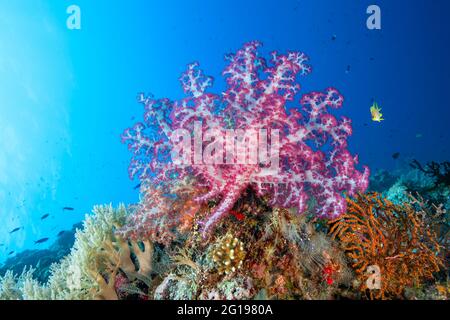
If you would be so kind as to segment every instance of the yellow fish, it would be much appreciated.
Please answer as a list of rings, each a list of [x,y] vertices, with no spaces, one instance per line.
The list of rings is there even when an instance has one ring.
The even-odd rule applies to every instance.
[[[379,122],[383,121],[384,119],[382,118],[383,114],[381,113],[381,109],[375,101],[374,103],[370,108],[371,115],[372,117],[372,121]]]

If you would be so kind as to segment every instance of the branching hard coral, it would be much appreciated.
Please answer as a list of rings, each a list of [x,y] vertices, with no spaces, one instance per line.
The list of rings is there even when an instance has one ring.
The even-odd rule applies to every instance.
[[[244,244],[240,240],[229,233],[219,240],[213,253],[213,261],[215,262],[218,272],[226,274],[233,273],[242,267],[243,262],[246,254],[244,248]]]
[[[347,213],[335,220],[330,222],[331,226],[330,232],[332,236],[340,241],[359,279],[361,292],[368,292],[370,298],[380,298],[401,297],[405,288],[415,285],[420,285],[424,280],[433,278],[433,273],[439,271],[442,261],[438,255],[440,247],[436,240],[436,236],[423,222],[412,207],[406,204],[402,206],[396,205],[375,193],[357,195],[355,200],[348,198]],[[380,268],[381,283],[379,287],[367,286],[369,276],[368,269]]]
[[[180,78],[181,84],[188,97],[175,102],[165,99],[156,100],[143,94],[139,98],[145,109],[144,120],[125,130],[121,138],[133,154],[129,170],[130,178],[138,177],[144,185],[169,185],[190,175],[196,178],[195,188],[205,188],[209,191],[194,199],[201,204],[213,199],[219,203],[202,222],[204,236],[211,232],[214,226],[228,214],[245,189],[252,186],[260,196],[267,196],[272,206],[289,207],[297,206],[299,212],[304,212],[307,208],[308,199],[312,197],[317,201],[316,214],[320,216],[336,217],[345,212],[346,203],[342,193],[346,192],[350,195],[367,188],[369,172],[367,166],[362,173],[355,168],[358,159],[347,150],[347,139],[352,133],[351,120],[344,117],[338,120],[327,110],[341,108],[344,98],[335,88],[328,88],[323,92],[313,92],[302,96],[300,107],[288,110],[287,104],[293,101],[300,87],[296,80],[297,76],[309,74],[310,70],[305,54],[299,52],[273,53],[269,64],[258,52],[259,42],[250,42],[237,52],[226,56],[229,63],[223,72],[228,87],[220,95],[205,92],[212,84],[212,78],[204,75],[196,63],[189,65],[187,70]],[[253,139],[264,130],[270,135],[271,148],[261,152],[259,161],[250,161],[250,148],[241,144],[236,147],[238,134],[231,137],[226,147],[224,138],[228,129],[237,130],[241,133],[250,132]],[[183,151],[182,163],[172,158],[175,143],[179,143],[181,132],[189,144]],[[229,150],[227,161],[223,161],[225,154],[224,150]],[[208,144],[213,136],[218,140]],[[193,149],[197,150],[196,155],[189,154]],[[194,134],[194,148],[190,145]]]

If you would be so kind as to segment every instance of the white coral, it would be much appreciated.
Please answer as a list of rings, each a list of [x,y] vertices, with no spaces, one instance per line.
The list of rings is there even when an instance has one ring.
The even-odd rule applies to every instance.
[[[33,269],[25,270],[18,278],[10,270],[2,277],[0,277],[0,300],[7,299],[13,300],[24,299],[30,300],[47,299],[57,300],[78,299],[93,299],[100,290],[96,277],[98,273],[97,266],[98,258],[104,254],[103,243],[113,240],[114,234],[114,229],[122,224],[127,213],[124,205],[120,205],[117,210],[110,206],[98,206],[94,207],[92,215],[87,215],[84,221],[82,230],[77,230],[74,245],[69,255],[62,259],[59,263],[53,264],[50,269],[51,274],[47,283],[43,285],[32,277]]]

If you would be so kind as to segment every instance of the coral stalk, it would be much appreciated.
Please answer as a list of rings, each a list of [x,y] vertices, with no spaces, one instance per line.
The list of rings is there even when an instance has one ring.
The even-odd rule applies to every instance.
[[[359,159],[347,150],[347,139],[352,133],[351,120],[345,117],[337,119],[328,110],[341,108],[344,98],[335,88],[328,88],[323,92],[313,92],[302,96],[299,107],[289,108],[288,104],[292,102],[300,87],[296,79],[299,75],[306,75],[312,70],[307,64],[308,57],[301,52],[272,53],[270,64],[258,54],[259,42],[250,42],[235,53],[225,56],[229,63],[223,72],[227,85],[226,90],[218,94],[205,92],[212,86],[213,79],[203,74],[197,63],[190,64],[180,80],[183,89],[188,96],[178,101],[139,96],[145,108],[144,120],[125,130],[122,139],[134,154],[128,171],[131,178],[138,177],[144,184],[167,185],[188,176],[196,176],[197,184],[194,188],[205,187],[210,191],[196,200],[203,203],[209,200],[219,200],[219,204],[203,222],[203,234],[208,234],[212,229],[231,209],[243,190],[250,186],[256,190],[259,196],[268,196],[271,205],[282,207],[297,207],[300,212],[304,212],[311,197],[317,201],[316,212],[318,216],[335,218],[345,212],[347,206],[342,192],[352,195],[367,190],[369,171],[367,167],[361,172],[354,168]],[[175,143],[179,142],[180,136],[194,137],[194,143],[188,142],[185,146],[188,152],[182,159],[187,162],[181,165],[172,158]],[[250,161],[252,154],[250,149],[255,145],[255,140],[260,148],[266,142],[271,146],[259,154],[259,162]],[[238,133],[226,145],[223,138],[231,127]],[[270,137],[270,141],[262,139],[261,130],[266,130]],[[247,139],[247,145],[238,145],[239,139]],[[227,155],[227,163],[220,161]],[[204,137],[203,141],[198,141],[197,136]],[[240,163],[237,159],[247,160]]]

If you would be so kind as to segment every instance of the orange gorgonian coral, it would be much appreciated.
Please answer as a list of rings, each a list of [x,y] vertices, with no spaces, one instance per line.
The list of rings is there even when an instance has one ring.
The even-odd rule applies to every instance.
[[[338,238],[349,259],[359,281],[361,291],[365,292],[372,299],[400,298],[405,287],[420,285],[424,280],[433,278],[433,273],[438,271],[442,263],[441,259],[438,255],[440,247],[436,240],[436,235],[424,223],[411,206],[405,204],[401,206],[392,203],[376,193],[358,194],[355,199],[347,199],[348,208],[346,214],[330,222],[331,226],[330,232],[334,238]],[[374,274],[370,270],[379,270],[379,282],[372,282]]]

